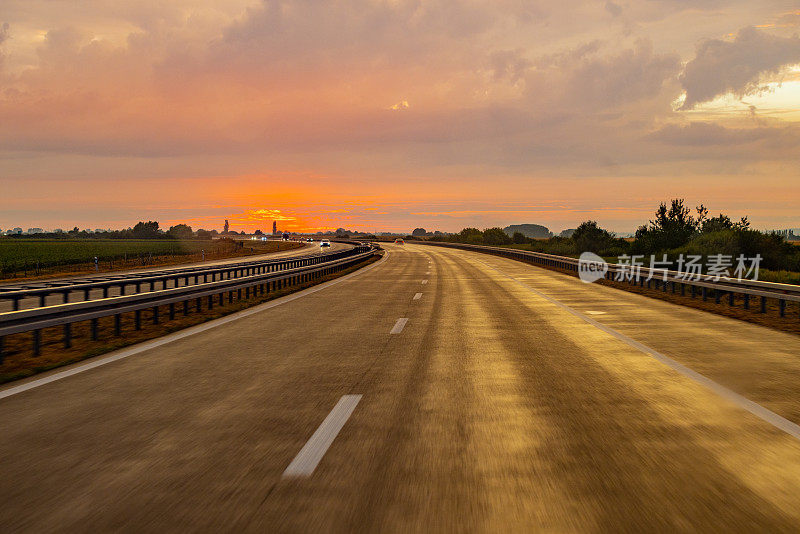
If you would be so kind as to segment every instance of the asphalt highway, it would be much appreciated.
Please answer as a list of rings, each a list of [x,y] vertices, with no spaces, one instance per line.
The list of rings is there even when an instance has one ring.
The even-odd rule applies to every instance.
[[[469,252],[409,244],[389,247],[383,260],[343,278],[110,356],[0,388],[0,524],[5,532],[99,531],[420,532],[799,531],[800,518],[800,337],[600,286],[510,260]]]

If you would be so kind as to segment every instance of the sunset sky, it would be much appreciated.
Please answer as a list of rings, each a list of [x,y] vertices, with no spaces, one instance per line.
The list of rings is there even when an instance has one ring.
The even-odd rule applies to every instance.
[[[409,231],[417,226],[445,231],[538,222],[557,232],[590,218],[617,232],[630,232],[650,217],[660,201],[679,196],[738,218],[747,214],[758,229],[800,227],[800,5],[797,1],[653,0],[330,1],[206,0],[3,0],[0,15],[0,227],[120,228],[147,219],[220,229],[226,217],[237,230],[269,229],[276,218],[280,227],[302,231],[343,227],[369,231]]]

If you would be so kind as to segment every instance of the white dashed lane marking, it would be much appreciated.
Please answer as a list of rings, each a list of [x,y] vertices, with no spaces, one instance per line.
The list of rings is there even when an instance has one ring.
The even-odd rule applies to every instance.
[[[408,318],[399,318],[396,322],[393,328],[391,329],[390,334],[397,334],[401,333],[404,327],[408,321]]]
[[[338,434],[351,415],[362,396],[358,395],[344,395],[307,442],[283,473],[283,477],[307,477],[311,475]]]

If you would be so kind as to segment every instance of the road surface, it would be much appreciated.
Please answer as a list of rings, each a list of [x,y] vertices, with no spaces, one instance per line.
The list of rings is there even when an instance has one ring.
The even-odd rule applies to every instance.
[[[800,523],[800,394],[800,337],[596,285],[506,259],[469,252],[410,244],[389,247],[385,259],[347,277],[151,343],[148,349],[125,349],[116,360],[64,378],[55,373],[0,389],[0,524],[6,532],[86,531],[155,532],[185,530],[276,532],[529,531],[799,531]]]

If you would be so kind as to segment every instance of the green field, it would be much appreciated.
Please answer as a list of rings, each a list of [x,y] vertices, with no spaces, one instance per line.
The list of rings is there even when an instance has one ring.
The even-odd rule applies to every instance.
[[[126,239],[112,240],[54,240],[14,239],[2,238],[0,242],[0,278],[35,276],[59,271],[69,267],[89,269],[93,267],[94,257],[98,258],[101,271],[126,267],[134,267],[184,260],[202,259],[204,250],[206,259],[235,255],[243,248],[230,240],[197,240],[185,241],[170,239],[130,240]]]

